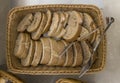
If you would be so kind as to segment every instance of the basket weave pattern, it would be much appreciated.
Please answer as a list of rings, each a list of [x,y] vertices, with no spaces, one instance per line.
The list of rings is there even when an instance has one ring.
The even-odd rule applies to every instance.
[[[24,83],[18,79],[14,76],[7,73],[1,70],[0,71],[0,77],[1,77],[10,81],[13,83]]]

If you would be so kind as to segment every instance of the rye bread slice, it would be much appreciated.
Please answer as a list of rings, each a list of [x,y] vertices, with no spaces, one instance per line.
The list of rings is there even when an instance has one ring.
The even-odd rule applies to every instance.
[[[26,40],[26,35],[23,33],[19,33],[16,40],[14,51],[14,55],[19,58],[23,58],[22,55],[25,48],[24,49],[24,44],[23,44]]]
[[[62,31],[64,28],[65,16],[63,12],[58,12],[60,17],[60,21],[59,21],[57,29],[55,33],[55,37],[57,37],[61,32],[62,34]]]
[[[48,32],[48,36],[54,37],[56,31],[60,20],[60,17],[58,13],[56,12],[54,12],[53,15],[52,22],[50,28]]]
[[[83,22],[83,26],[86,28],[91,32],[92,30],[90,26],[93,21],[92,17],[88,14],[87,13],[83,13],[83,18],[84,16]]]
[[[81,29],[80,37],[78,37],[78,40],[82,40],[80,39],[82,38],[89,34],[89,32],[86,28],[82,26],[82,31]],[[84,40],[89,39],[89,36],[84,39]]]
[[[65,60],[66,55],[64,53],[63,55],[59,55],[59,57],[58,61],[56,65],[59,66],[63,66],[64,65],[66,58]],[[61,40],[57,42],[59,47],[59,51],[58,54],[59,54],[64,50],[65,46],[65,45]]]
[[[95,41],[96,36],[97,38],[97,33],[99,33],[99,31],[97,31],[95,32],[91,35],[89,40],[92,45]],[[92,31],[96,29],[95,23],[93,23],[95,22],[91,23],[90,28],[91,26]]]
[[[35,41],[35,51],[33,59],[31,65],[33,66],[37,66],[40,62],[42,55],[42,49],[43,51],[42,45],[40,41]]]
[[[51,38],[49,39],[51,50],[51,57],[48,64],[46,64],[50,66],[54,66],[58,63],[59,57],[59,48],[56,40]]]
[[[42,16],[42,20],[40,25],[36,31],[32,33],[32,39],[34,40],[38,40],[42,34],[42,33],[47,21],[47,17],[46,14],[43,13]]]
[[[79,42],[75,42],[73,45],[74,51],[74,61],[72,65],[73,67],[80,66],[82,64],[83,60],[82,50],[81,46]]]
[[[48,32],[49,29],[52,21],[52,14],[50,10],[47,10],[46,17],[47,15],[47,21],[42,33],[44,33]]]
[[[85,36],[89,34],[89,31],[84,27],[82,27],[82,30],[80,36],[81,37]]]
[[[25,58],[27,55],[29,48],[30,40],[30,36],[28,34],[24,33],[20,33],[18,36],[18,38],[17,38],[15,47],[14,52],[15,56],[21,59],[21,58]]]
[[[25,48],[22,55],[23,58],[26,58],[28,54],[30,43],[30,39],[31,41],[29,34],[25,33],[26,37],[26,41],[22,44],[24,44],[24,48]]]
[[[100,34],[100,30],[97,30],[95,34],[94,42],[92,44],[93,48],[94,48],[98,41],[99,41],[101,33]],[[98,27],[95,26],[95,22],[92,26],[96,29]]]
[[[68,25],[66,27],[66,32],[64,36],[63,37],[66,41],[71,42],[77,40],[78,37],[81,31],[81,24],[80,26],[81,22],[81,20],[80,22],[81,17],[79,13],[75,11],[72,11],[68,12],[70,16],[69,15]]]
[[[31,39],[29,51],[27,57],[23,59],[21,59],[21,64],[24,66],[30,66],[34,55],[35,49],[35,42],[32,40]]]
[[[67,12],[63,12],[65,16],[64,28],[66,28],[67,23],[68,25],[69,16],[70,16]]]
[[[80,13],[80,19],[79,19],[81,26],[83,23],[83,18],[84,20],[83,13],[80,12],[79,15]]]
[[[36,12],[33,18],[33,19],[32,23],[28,26],[27,31],[30,32],[34,32],[36,29],[37,31],[37,29],[39,26],[41,22],[42,18],[41,12]]]
[[[31,23],[33,19],[33,15],[30,13],[31,14],[27,14],[20,22],[17,27],[17,31],[20,32],[22,32],[26,30]]]
[[[56,38],[58,39],[62,38],[65,34],[66,32],[66,28],[65,30],[68,20],[69,14],[65,12],[61,12],[60,15],[61,19],[62,17],[61,21],[62,19],[61,24],[60,22],[58,28],[59,32],[60,33],[58,33]]]
[[[74,56],[73,50],[73,46],[69,48],[68,51],[66,51],[65,55],[66,53],[65,62],[63,66],[72,66],[74,58],[73,60],[73,56]],[[65,46],[69,45],[66,41],[62,40],[62,42],[63,42]]]
[[[65,29],[68,22],[69,14],[67,12],[63,12],[64,16],[65,16],[65,20],[62,24],[61,31],[59,35],[58,34],[56,38],[58,39],[62,38],[65,34],[66,33],[66,29]]]
[[[88,29],[89,32],[91,32],[96,28],[94,22],[92,18],[89,14],[85,13],[83,13],[84,19],[83,26],[87,29]],[[93,33],[89,38],[88,40],[92,43],[91,44],[95,41],[95,35],[97,34]]]
[[[83,63],[82,64],[83,66],[87,64],[91,56],[91,52],[89,47],[87,43],[85,42],[87,41],[81,41],[81,43],[80,43],[82,47],[83,55]]]
[[[49,61],[51,57],[50,53],[51,55],[51,49],[50,45],[49,38],[40,38],[42,45],[43,50],[42,54],[42,58],[41,59],[40,64],[48,64]]]

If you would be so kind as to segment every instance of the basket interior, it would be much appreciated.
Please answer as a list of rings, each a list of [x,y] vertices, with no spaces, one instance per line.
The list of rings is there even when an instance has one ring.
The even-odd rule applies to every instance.
[[[35,72],[39,71],[43,71],[48,72],[48,73],[52,71],[63,72],[63,71],[66,72],[71,71],[78,72],[80,71],[80,67],[73,67],[75,68],[69,67],[50,67],[42,65],[40,65],[37,67],[25,67],[20,64],[20,60],[15,57],[14,54],[14,50],[16,38],[18,34],[17,29],[16,29],[18,24],[20,21],[26,14],[30,13],[39,12],[37,11],[45,12],[46,10],[47,9],[48,9],[54,12],[55,11],[66,11],[75,10],[81,12],[90,14],[94,20],[94,21],[98,27],[99,26],[102,24],[101,19],[99,15],[99,12],[92,8],[86,8],[77,6],[73,7],[66,7],[68,6],[62,7],[63,6],[57,7],[50,7],[46,6],[48,7],[39,7],[33,8],[35,7],[31,8],[33,7],[30,8],[22,9],[21,8],[15,9],[9,14],[9,19],[8,34],[8,55],[7,55],[9,59],[8,58],[9,63],[8,61],[8,66],[12,65],[11,66],[12,68],[18,70],[23,70],[27,72],[28,71],[32,71],[30,72],[35,71]],[[103,54],[104,56],[104,41],[102,41],[98,49],[98,58],[93,65],[91,69],[94,69],[92,70],[100,68],[104,57]]]

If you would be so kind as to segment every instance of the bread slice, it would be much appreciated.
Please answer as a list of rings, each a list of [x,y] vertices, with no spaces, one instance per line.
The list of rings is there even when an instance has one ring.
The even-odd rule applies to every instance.
[[[70,42],[75,41],[78,37],[81,31],[81,24],[80,26],[81,22],[81,20],[80,22],[81,17],[79,13],[75,11],[70,11],[72,12],[68,12],[70,16],[68,21],[68,25],[66,27],[66,32],[64,36],[63,37],[65,40]]]
[[[90,37],[89,40],[92,45],[95,41],[95,37],[96,39],[97,33],[99,31],[94,32]],[[93,23],[95,22],[91,23],[90,28],[91,26],[92,31],[96,29],[95,23]]]
[[[58,12],[60,17],[60,21],[59,21],[57,29],[55,33],[55,37],[56,37],[61,33],[64,28],[65,16],[63,12]]]
[[[84,20],[83,21],[83,26],[89,30],[90,33],[92,30],[90,26],[93,21],[92,17],[88,14],[87,13],[83,13]]]
[[[60,12],[61,21],[59,23],[58,28],[56,32],[57,34],[55,35],[57,35],[56,38],[58,39],[62,38],[65,34],[66,33],[66,29],[65,29],[68,19],[68,14],[64,12]],[[57,32],[57,31],[58,31],[59,32]]]
[[[57,42],[59,47],[59,53],[58,51],[59,57],[58,61],[56,65],[59,66],[63,66],[65,62],[66,58],[65,60],[66,56],[66,54],[60,55],[60,53],[64,50],[65,46],[65,45],[61,40]]]
[[[24,66],[30,66],[34,55],[35,49],[35,42],[32,40],[31,39],[29,51],[27,57],[23,59],[21,59],[21,64]]]
[[[14,51],[14,55],[19,58],[23,58],[22,55],[23,52],[25,48],[24,49],[24,44],[23,44],[26,40],[26,35],[23,33],[19,33],[17,38],[16,41]]]
[[[91,56],[91,52],[89,47],[87,43],[85,42],[87,41],[81,41],[81,44],[83,52],[83,63],[82,64],[83,66],[87,64]]]
[[[64,28],[66,28],[67,23],[68,25],[69,16],[70,16],[67,12],[63,12],[65,16]]]
[[[79,42],[75,42],[73,45],[74,51],[74,61],[72,65],[73,67],[80,66],[82,64],[83,60],[82,50],[81,46]]]
[[[42,58],[41,59],[40,64],[48,64],[49,61],[51,57],[50,53],[51,55],[51,49],[50,45],[49,38],[40,38],[42,45],[43,50],[42,54]]]
[[[23,58],[26,58],[28,54],[30,43],[30,39],[31,41],[29,34],[25,33],[26,37],[26,41],[22,44],[24,44],[24,48],[25,48],[22,55]]]
[[[95,28],[96,30],[95,24],[92,18],[89,14],[85,13],[83,14],[84,18],[84,21],[83,26],[87,29],[88,29],[89,32],[92,32]],[[91,44],[95,41],[95,37],[96,33],[93,33],[89,38],[88,40],[92,43]]]
[[[50,66],[54,66],[58,63],[59,57],[59,48],[56,40],[51,38],[48,40],[50,41],[51,53],[51,57],[48,64],[46,64]]]
[[[93,37],[94,41],[95,42],[91,43],[94,48],[95,46],[99,40],[100,38],[100,34],[101,36],[100,30],[97,30],[95,34],[94,32],[95,37],[94,38]],[[94,25],[96,24],[93,24],[93,28],[94,26],[96,30],[97,27]]]
[[[28,26],[27,31],[30,32],[34,32],[36,29],[37,31],[37,29],[39,26],[41,22],[42,18],[41,12],[36,12],[33,18],[33,19],[32,23]]]
[[[65,55],[66,53],[65,62],[63,66],[72,66],[73,62],[73,55],[74,57],[73,52],[73,46],[69,48],[68,51],[66,51]],[[69,45],[66,41],[62,40],[62,42],[63,42],[65,46]]]
[[[83,23],[83,18],[84,20],[83,13],[79,12],[80,16],[80,19],[79,19],[81,26]]]
[[[84,27],[82,27],[82,31],[81,32],[80,37],[82,37],[89,34],[89,31]]]
[[[50,10],[47,10],[47,14],[46,12],[47,17],[47,21],[42,33],[44,33],[48,32],[49,29],[52,21],[52,14]]]
[[[42,45],[40,41],[35,41],[35,51],[33,59],[31,65],[33,66],[37,66],[40,62],[42,55],[42,49],[43,51]]]
[[[60,17],[58,13],[56,12],[54,12],[53,15],[52,22],[50,28],[48,32],[48,36],[54,37],[56,31],[60,20]]]
[[[26,30],[31,23],[31,22],[33,19],[33,15],[30,13],[26,15],[20,22],[17,27],[17,31],[20,32],[22,32]]]
[[[56,38],[58,39],[62,38],[65,34],[66,33],[66,29],[65,29],[68,22],[69,14],[65,12],[62,12],[63,15],[64,13],[65,21],[63,21],[60,33],[58,34]]]
[[[32,39],[34,40],[38,40],[42,34],[42,33],[47,21],[47,17],[46,14],[43,13],[42,20],[40,25],[36,31],[32,33]]]
[[[86,28],[82,26],[82,31],[81,29],[80,37],[78,37],[78,40],[81,40],[81,38],[86,37],[84,40],[89,39],[89,35],[88,37],[85,36],[89,34],[89,32]]]

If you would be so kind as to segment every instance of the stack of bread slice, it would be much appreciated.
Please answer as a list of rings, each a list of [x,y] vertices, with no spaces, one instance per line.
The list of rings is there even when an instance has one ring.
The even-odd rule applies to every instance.
[[[78,42],[77,40],[78,40],[82,37],[86,36],[87,35],[91,32],[96,29],[96,25],[93,18],[89,14],[85,13],[82,13],[78,11],[59,11],[53,12],[49,10],[42,12],[40,12],[30,13],[24,16],[22,20],[20,22],[17,27],[17,31],[19,32],[16,41],[14,51],[14,55],[20,59],[21,59],[21,64],[24,66],[37,66],[41,65],[54,66],[60,66],[67,67],[65,66],[73,67],[85,65],[87,63],[91,56],[92,51],[92,47],[94,47],[98,40],[100,35],[100,31],[99,30],[91,35],[91,36],[86,37],[84,40]],[[71,42],[75,42],[62,56],[61,53]]]
[[[37,66],[41,64],[43,65],[54,66],[72,66],[70,67],[80,66],[82,64],[83,58],[82,52],[82,48],[80,44],[81,43],[76,42],[69,50],[62,55],[60,55],[60,54],[69,43],[64,40],[60,40],[58,41],[52,38],[48,38],[42,37],[39,41],[35,41],[31,39],[29,41],[25,41],[21,42],[23,40],[28,40],[29,37],[27,33],[20,33],[19,34],[17,38],[15,47],[14,52],[15,56],[19,58],[20,60],[21,58],[21,64],[24,66]],[[24,58],[23,56],[24,53]],[[27,34],[27,37],[26,35]],[[19,54],[20,53],[22,54]]]

